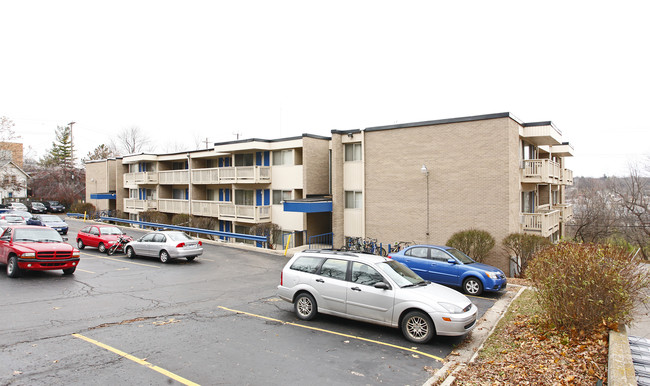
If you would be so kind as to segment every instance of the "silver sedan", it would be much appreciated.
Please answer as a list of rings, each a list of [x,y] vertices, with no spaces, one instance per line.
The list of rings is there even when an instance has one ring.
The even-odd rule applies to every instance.
[[[166,263],[172,258],[185,258],[189,261],[193,260],[198,256],[202,254],[203,250],[201,241],[195,240],[184,233],[179,231],[156,231],[145,235],[136,240],[129,242],[125,248],[125,252],[128,258],[133,258],[136,256],[146,256],[159,258],[161,262]]]

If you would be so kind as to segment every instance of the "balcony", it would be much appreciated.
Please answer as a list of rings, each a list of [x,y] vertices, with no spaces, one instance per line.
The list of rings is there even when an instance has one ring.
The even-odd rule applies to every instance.
[[[158,199],[158,210],[161,212],[174,213],[176,214],[189,213],[189,200],[169,199]]]
[[[527,141],[539,146],[554,146],[562,144],[562,133],[550,122],[539,122],[535,123],[528,123],[524,125],[521,133],[522,137],[527,139]]]
[[[160,184],[172,185],[179,184],[189,184],[189,173],[187,169],[183,170],[179,170],[159,171],[159,178]]]
[[[535,159],[531,160],[523,160],[523,167],[521,171],[521,179],[522,183],[532,183],[555,184],[559,184],[561,180],[562,170],[560,164],[549,159]]]
[[[125,211],[136,212],[151,210],[157,209],[158,201],[156,200],[144,200],[128,198],[124,200],[124,207]]]
[[[124,174],[123,179],[125,186],[134,186],[140,184],[158,184],[158,173],[154,172],[135,172],[133,173],[128,173]]]
[[[572,186],[573,184],[573,171],[569,169],[562,169],[561,183],[565,185]]]
[[[541,210],[537,213],[521,213],[522,223],[524,233],[535,234],[544,237],[548,237],[559,230],[561,211],[559,210],[550,209],[548,210]]]
[[[244,167],[230,167],[218,168],[219,170],[218,183],[252,183],[250,184],[259,183],[271,183],[271,169],[267,166],[246,166]]]
[[[555,210],[559,210],[560,212],[560,218],[563,223],[565,223],[569,221],[574,218],[573,208],[573,204],[558,204],[553,206],[554,211]]]
[[[219,217],[220,219],[251,223],[270,222],[271,220],[271,206],[260,206],[238,205],[231,205],[227,206],[221,206]]]

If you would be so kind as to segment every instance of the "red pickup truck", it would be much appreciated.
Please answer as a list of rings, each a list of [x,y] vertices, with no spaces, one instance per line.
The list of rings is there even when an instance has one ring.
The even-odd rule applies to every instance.
[[[64,274],[68,275],[73,274],[80,260],[80,251],[64,241],[57,231],[49,227],[27,226],[11,226],[6,228],[0,237],[0,263],[7,264],[7,275],[12,278],[20,276],[23,270],[37,270],[37,271],[62,269]]]

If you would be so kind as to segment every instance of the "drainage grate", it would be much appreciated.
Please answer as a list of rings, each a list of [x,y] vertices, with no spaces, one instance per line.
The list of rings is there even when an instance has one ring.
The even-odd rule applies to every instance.
[[[638,385],[643,386],[650,386],[650,339],[643,338],[635,336],[629,336],[628,338],[637,381]]]

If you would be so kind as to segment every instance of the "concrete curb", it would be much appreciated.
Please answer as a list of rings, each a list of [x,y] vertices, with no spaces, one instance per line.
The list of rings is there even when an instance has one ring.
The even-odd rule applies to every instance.
[[[430,379],[425,382],[424,386],[441,385],[452,385],[455,380],[454,373],[463,367],[469,362],[473,362],[484,345],[485,341],[494,331],[499,322],[505,314],[511,304],[528,287],[523,286],[513,295],[509,292],[495,303],[481,318],[474,329],[466,339],[466,343],[454,351],[445,359],[445,363]]]
[[[612,330],[609,334],[608,369],[608,385],[612,386],[637,385],[635,370],[632,359],[626,326],[622,326],[618,332]]]

